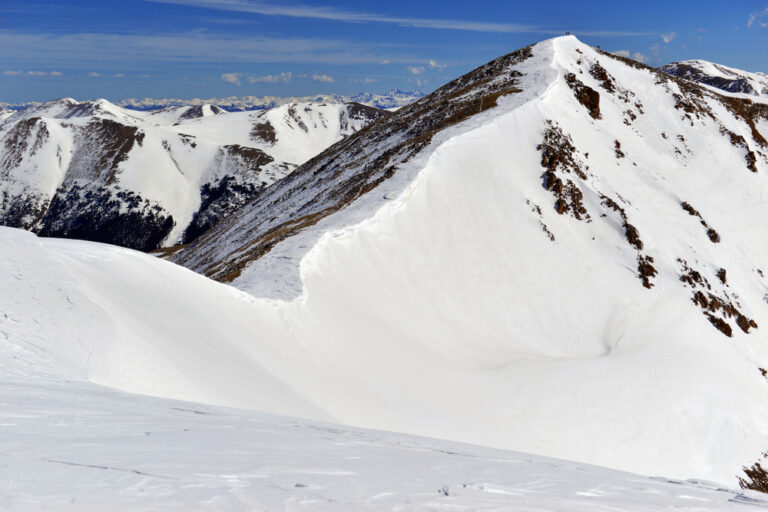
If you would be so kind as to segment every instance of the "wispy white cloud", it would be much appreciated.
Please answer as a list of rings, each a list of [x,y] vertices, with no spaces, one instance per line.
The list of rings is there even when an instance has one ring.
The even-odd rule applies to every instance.
[[[674,40],[677,36],[676,32],[671,32],[660,35],[664,43],[667,44]]]
[[[281,3],[277,4],[260,1],[238,0],[144,0],[149,2],[183,5],[210,9],[243,12],[266,15],[329,20],[347,22],[370,22],[387,23],[420,28],[446,29],[491,32],[525,32],[536,31],[535,27],[521,24],[441,19],[430,19],[389,16],[363,12],[346,10],[325,6]]]
[[[385,59],[402,63],[413,62],[417,57],[406,51],[396,57],[382,55],[378,52],[381,46],[343,40],[308,38],[275,38],[263,36],[241,37],[194,32],[178,34],[158,35],[85,33],[46,34],[34,33],[22,33],[0,30],[0,48],[14,48],[13,59],[19,62],[34,62],[40,65],[60,66],[69,65],[74,68],[89,64],[100,64],[104,66],[133,64],[143,67],[146,62],[217,63],[334,63],[343,62],[349,64],[378,63]],[[386,44],[387,52],[391,52],[392,44]]]
[[[364,78],[354,79],[351,81],[354,83],[369,84],[379,82],[380,80],[379,78],[365,77]]]
[[[633,53],[627,50],[618,50],[611,52],[614,54],[622,57],[629,58],[643,63],[647,63],[650,60],[649,57],[639,52],[635,52]]]
[[[230,18],[214,17],[200,17],[199,20],[203,22],[208,23],[220,25],[243,25],[248,23],[248,20],[240,18]]]
[[[751,28],[756,25],[763,28],[768,28],[768,6],[765,9],[751,13],[749,16],[747,24],[747,28]]]
[[[62,76],[63,73],[56,71],[47,71],[31,70],[27,71],[15,70],[9,70],[2,73],[5,75],[16,75],[39,76]]]
[[[286,82],[290,82],[292,78],[292,72],[284,72],[275,75],[255,76],[250,76],[246,79],[251,83],[257,83],[262,82],[271,83]]]
[[[440,70],[442,70],[449,66],[445,65],[447,64],[438,63],[437,61],[430,59],[428,63],[429,63],[430,68]]]
[[[99,73],[97,72],[90,72],[89,71],[88,76],[93,77],[100,77],[103,76]]]
[[[355,23],[368,22],[394,24],[407,27],[485,32],[560,34],[563,30],[544,28],[525,24],[431,18],[420,18],[402,17],[339,9],[327,6],[297,4],[273,3],[257,0],[143,0],[149,2],[173,4],[228,11],[246,12],[263,15],[318,19]],[[591,31],[583,35],[623,35],[627,36],[650,35],[646,32],[629,32],[613,31],[609,32]]]
[[[125,74],[123,73],[117,73],[113,75],[116,78],[121,78],[125,77]]]
[[[423,66],[409,66],[406,68],[411,74],[415,75],[419,75],[425,72],[425,67]]]
[[[387,59],[386,59],[379,61],[378,64],[382,65],[386,65],[391,64],[391,60]]]
[[[225,73],[221,75],[221,80],[225,82],[235,84],[239,86],[241,85],[240,77],[243,74],[239,73]]]
[[[323,74],[315,74],[312,76],[312,80],[316,82],[330,83],[334,83],[335,79],[333,77]]]

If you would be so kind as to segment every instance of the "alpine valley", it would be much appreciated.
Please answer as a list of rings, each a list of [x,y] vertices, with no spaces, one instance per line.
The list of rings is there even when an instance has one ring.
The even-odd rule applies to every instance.
[[[206,104],[139,113],[100,102],[61,100],[2,115],[3,222],[39,233],[0,227],[0,327],[2,496],[14,496],[7,507],[94,509],[107,503],[132,509],[350,510],[719,510],[765,508],[763,455],[768,449],[768,238],[761,227],[768,213],[768,105],[763,95],[688,80],[585,45],[573,36],[553,38],[500,57],[391,113],[353,103],[291,103],[263,111],[227,113]],[[126,247],[163,250],[154,255],[104,244],[48,236],[104,240],[98,220],[123,215],[143,224],[114,224]]]

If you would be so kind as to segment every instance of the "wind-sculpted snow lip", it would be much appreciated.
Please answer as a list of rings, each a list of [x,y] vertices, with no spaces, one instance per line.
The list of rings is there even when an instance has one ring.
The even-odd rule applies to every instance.
[[[248,205],[245,215],[254,222],[243,222],[241,218],[233,216],[232,221],[201,238],[196,243],[173,256],[172,260],[227,283],[237,278],[245,266],[264,255],[279,243],[344,208],[357,198],[369,192],[394,175],[397,169],[423,150],[438,133],[496,105],[499,97],[520,92],[518,79],[521,75],[513,67],[533,55],[529,46],[496,60],[442,87],[428,96],[369,126],[309,161],[265,196]],[[233,249],[221,255],[223,239]],[[356,109],[367,112],[362,106]]]
[[[172,260],[223,282],[237,281],[246,266],[267,254],[277,245],[343,209],[357,198],[368,193],[393,176],[399,168],[428,146],[434,135],[494,106],[498,97],[519,92],[519,79],[522,75],[513,66],[531,56],[531,46],[490,63],[454,81],[376,125],[375,129],[343,142],[307,163],[297,172],[244,209],[241,215],[250,219],[246,222],[235,216],[192,246],[174,254]],[[675,107],[693,124],[695,119],[716,118],[707,101],[717,102],[750,127],[752,138],[758,149],[720,123],[721,134],[728,134],[733,145],[745,149],[744,160],[748,169],[756,173],[758,156],[767,161],[768,144],[755,124],[768,118],[768,106],[736,98],[720,96],[706,89],[635,61],[598,50],[598,54],[651,74],[656,84],[675,98]],[[643,105],[629,87],[619,84],[596,59],[585,68],[604,92],[619,99],[630,107],[624,111],[623,123],[628,126],[646,113]],[[550,170],[543,185],[560,197],[554,206],[560,214],[571,208],[578,218],[582,215],[589,219],[588,211],[581,204],[582,189],[570,182],[566,190]],[[563,78],[595,122],[601,119],[599,91],[583,83],[574,72],[566,72]],[[647,288],[653,287],[650,280],[656,273],[653,256],[640,254],[638,258],[638,272]],[[620,141],[614,140],[617,158],[624,157]],[[263,137],[269,138],[269,128],[262,125]],[[507,77],[501,73],[508,66],[511,70]],[[675,84],[679,92],[672,91],[671,83]]]

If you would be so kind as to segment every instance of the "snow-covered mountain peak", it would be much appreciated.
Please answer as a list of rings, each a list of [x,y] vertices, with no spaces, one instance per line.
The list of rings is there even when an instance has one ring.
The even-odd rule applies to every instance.
[[[743,94],[755,97],[768,103],[768,74],[757,72],[749,72],[702,60],[688,60],[668,64],[658,68],[663,72],[731,93]]]
[[[326,150],[173,257],[175,261],[261,297],[276,299],[289,335],[324,360],[326,348],[345,346],[376,370],[356,360],[371,388],[359,398],[386,395],[387,413],[358,414],[355,406],[324,409],[332,415],[377,426],[524,449],[640,471],[736,473],[763,453],[768,415],[756,423],[753,413],[765,399],[765,382],[759,369],[768,367],[768,349],[762,343],[768,320],[764,255],[768,250],[768,239],[757,235],[768,208],[762,198],[768,191],[768,111],[763,104],[727,95],[587,46],[573,37],[559,37],[511,53],[478,68]],[[422,399],[403,404],[410,379],[418,380]],[[397,369],[398,378],[377,366],[383,358]],[[600,432],[599,442],[586,442],[592,432]],[[603,428],[607,413],[614,428]],[[430,412],[416,412],[430,401]],[[484,407],[472,405],[482,394]]]

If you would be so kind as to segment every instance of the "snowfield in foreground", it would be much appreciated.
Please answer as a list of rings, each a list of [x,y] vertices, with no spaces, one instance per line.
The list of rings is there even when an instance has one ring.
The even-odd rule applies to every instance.
[[[543,457],[377,431],[371,431],[240,410],[126,394],[81,381],[62,378],[62,370],[36,352],[8,343],[0,345],[0,434],[2,457],[0,467],[0,509],[8,511],[186,511],[279,511],[388,510],[525,511],[744,510],[768,508],[765,496],[704,482],[652,478]]]

